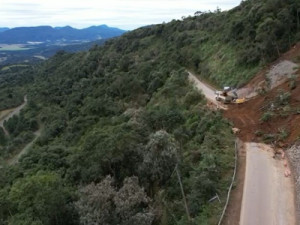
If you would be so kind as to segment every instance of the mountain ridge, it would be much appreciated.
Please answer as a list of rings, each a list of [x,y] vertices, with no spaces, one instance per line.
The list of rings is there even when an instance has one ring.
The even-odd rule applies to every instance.
[[[118,29],[120,28],[110,27],[106,25],[93,26],[86,28],[80,29],[74,28],[70,26],[58,27],[54,27],[46,25],[45,26],[27,27],[18,27],[10,29],[6,28],[0,28],[0,43],[13,44],[25,43],[30,42],[54,42],[59,40],[76,41],[74,40],[85,41],[93,41],[99,39],[105,39],[122,35],[127,30]]]
[[[0,27],[0,32],[4,32],[5,31],[10,29],[6,27],[5,27]]]

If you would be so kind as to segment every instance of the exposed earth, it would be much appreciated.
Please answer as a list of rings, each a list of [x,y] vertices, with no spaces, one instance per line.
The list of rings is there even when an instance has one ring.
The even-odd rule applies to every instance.
[[[252,98],[247,102],[239,105],[233,104],[228,105],[228,110],[224,112],[224,116],[234,123],[234,126],[240,129],[239,138],[244,141],[264,141],[275,144],[281,147],[293,144],[300,136],[300,126],[298,126],[300,119],[300,71],[299,67],[300,63],[300,43],[299,43],[275,62],[260,72],[243,88],[239,91],[243,98],[245,96]],[[269,111],[271,115],[269,119],[264,121],[262,116]],[[280,138],[280,133],[285,136]]]
[[[300,76],[299,78],[300,72],[299,70],[296,72],[297,76],[292,80],[288,79],[282,84],[264,94],[260,94],[243,104],[234,104],[228,105],[228,110],[224,112],[224,116],[234,123],[234,126],[240,129],[238,137],[244,141],[258,141],[276,142],[281,147],[288,145],[298,139],[300,134]],[[263,115],[268,112],[270,112],[270,118],[264,122]],[[286,93],[291,96],[285,99],[280,99]],[[280,137],[280,133],[286,133],[286,135],[282,134],[284,137]],[[290,88],[293,81],[294,89]]]

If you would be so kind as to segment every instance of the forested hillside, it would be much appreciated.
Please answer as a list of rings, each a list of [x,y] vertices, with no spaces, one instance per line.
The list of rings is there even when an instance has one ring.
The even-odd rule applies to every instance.
[[[28,99],[28,103],[18,116],[14,116],[4,124],[9,136],[0,127],[0,154],[2,158],[0,177],[0,224],[63,224],[139,224],[143,225],[158,224],[216,224],[220,216],[224,203],[234,164],[234,137],[231,131],[231,124],[223,119],[220,113],[209,109],[203,96],[188,82],[186,69],[193,70],[216,85],[242,85],[252,77],[258,69],[274,59],[300,39],[299,13],[300,5],[297,1],[275,0],[248,0],[229,12],[197,12],[195,16],[164,24],[142,28],[128,33],[101,46],[95,46],[87,52],[73,54],[60,52],[42,64],[33,66],[8,68],[0,70],[0,86],[1,110],[22,104],[24,94]],[[39,138],[17,164],[10,165],[6,163],[30,141],[38,129],[42,132]],[[217,194],[221,197],[221,203],[208,201]],[[183,187],[184,197],[180,188],[180,181]]]

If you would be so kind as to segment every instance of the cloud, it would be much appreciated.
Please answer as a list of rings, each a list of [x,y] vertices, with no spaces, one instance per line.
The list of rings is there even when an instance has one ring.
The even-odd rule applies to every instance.
[[[0,27],[30,26],[45,25],[59,26],[70,25],[78,27],[86,27],[92,25],[107,24],[111,26],[116,26],[125,29],[132,29],[143,25],[167,22],[173,19],[179,19],[183,16],[193,15],[198,10],[204,11],[209,10],[214,10],[218,5],[221,9],[226,10],[238,5],[241,0],[224,0],[220,1],[198,0],[113,0],[104,1],[86,0],[14,0],[0,0]]]

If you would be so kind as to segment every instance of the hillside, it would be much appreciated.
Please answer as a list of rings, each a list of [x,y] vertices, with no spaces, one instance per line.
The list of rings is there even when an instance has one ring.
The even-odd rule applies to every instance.
[[[0,111],[21,105],[26,94],[28,103],[20,113],[3,124],[9,135],[0,129],[0,153],[2,158],[0,180],[0,224],[91,224],[94,220],[99,224],[143,224],[147,225],[186,224],[216,224],[220,218],[234,166],[235,138],[231,130],[232,124],[223,118],[221,112],[212,110],[207,106],[204,97],[189,83],[187,69],[197,72],[204,79],[216,86],[230,85],[241,86],[250,80],[257,72],[300,40],[299,2],[282,0],[249,0],[227,12],[197,12],[195,16],[159,25],[141,28],[108,41],[102,46],[95,46],[86,52],[74,53],[59,52],[53,57],[38,65],[20,65],[2,69],[0,73]],[[16,164],[7,164],[35,138],[36,140]],[[221,201],[210,201],[217,193]]]

